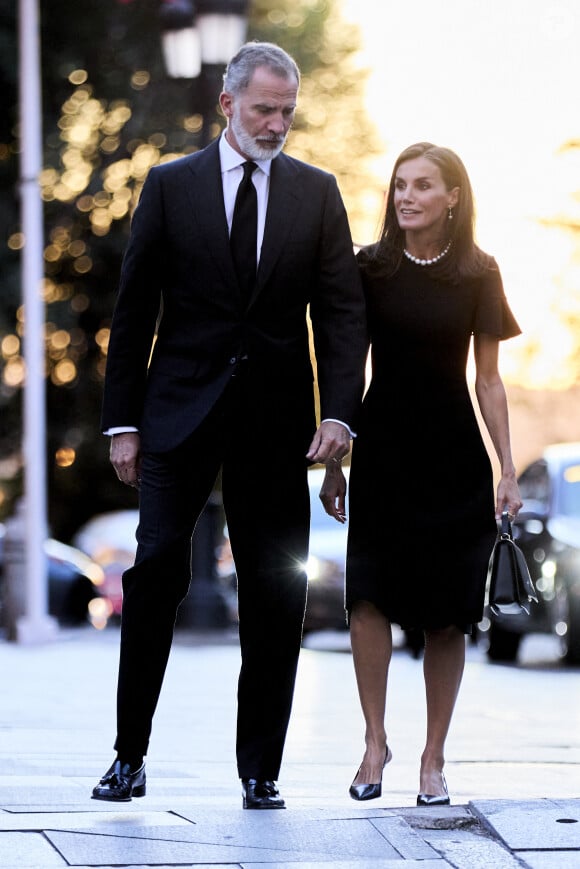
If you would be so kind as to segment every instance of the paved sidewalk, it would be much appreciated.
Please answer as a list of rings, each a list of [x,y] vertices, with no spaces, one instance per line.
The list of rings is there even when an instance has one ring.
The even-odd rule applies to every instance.
[[[386,770],[382,799],[359,805],[348,798],[348,787],[360,758],[362,725],[349,652],[303,650],[294,710],[280,783],[288,808],[282,812],[243,812],[234,756],[235,693],[240,654],[235,636],[228,632],[177,636],[155,722],[147,767],[147,796],[122,805],[90,800],[91,789],[112,759],[118,633],[114,628],[101,633],[85,629],[61,633],[55,642],[41,647],[21,647],[0,640],[0,669],[3,684],[0,710],[0,867],[6,869],[49,869],[53,867],[172,866],[312,868],[332,863],[335,869],[396,869],[404,863],[418,869],[527,867],[536,869],[580,869],[580,741],[577,730],[561,734],[561,743],[521,742],[526,723],[489,716],[484,727],[476,725],[486,713],[481,698],[493,696],[499,705],[510,700],[493,695],[494,669],[476,658],[468,662],[464,687],[451,737],[447,773],[454,804],[448,808],[416,809],[417,761],[423,730],[421,663],[400,652],[395,654],[390,691],[396,701],[390,720],[390,740],[395,758]],[[522,697],[530,697],[529,715],[552,673],[521,673]]]

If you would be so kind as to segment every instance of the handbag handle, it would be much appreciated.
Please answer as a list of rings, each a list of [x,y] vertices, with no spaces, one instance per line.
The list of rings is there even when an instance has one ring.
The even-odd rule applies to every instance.
[[[501,519],[501,528],[500,535],[502,539],[508,539],[512,540],[513,538],[511,521],[512,515],[507,510],[502,512]]]

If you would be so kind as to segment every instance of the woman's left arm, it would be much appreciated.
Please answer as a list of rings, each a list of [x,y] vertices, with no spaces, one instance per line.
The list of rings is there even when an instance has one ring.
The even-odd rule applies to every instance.
[[[501,475],[497,490],[496,517],[500,518],[503,510],[507,509],[515,517],[522,505],[511,451],[508,408],[504,385],[499,372],[498,363],[499,340],[491,335],[477,334],[474,339],[474,347],[476,367],[475,389],[478,402],[485,424],[488,430],[500,463]]]

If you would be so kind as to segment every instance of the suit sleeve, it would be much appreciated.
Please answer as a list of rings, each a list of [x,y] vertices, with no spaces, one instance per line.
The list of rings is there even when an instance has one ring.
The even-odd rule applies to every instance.
[[[320,399],[321,419],[330,418],[342,420],[355,430],[358,412],[362,400],[367,349],[366,323],[364,297],[359,271],[356,263],[351,235],[345,208],[335,179],[329,175],[323,216],[319,256],[319,276],[316,291],[311,298],[310,313],[312,322]]]
[[[132,222],[130,239],[123,261],[118,294],[114,311],[108,349],[101,426],[103,431],[112,427],[125,426],[139,427],[144,399],[148,365],[161,303],[163,256],[163,205],[157,173],[152,168],[146,181]]]

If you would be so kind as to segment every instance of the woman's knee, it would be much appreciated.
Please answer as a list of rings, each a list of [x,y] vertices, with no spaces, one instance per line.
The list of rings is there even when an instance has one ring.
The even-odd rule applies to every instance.
[[[352,605],[349,611],[349,625],[351,632],[359,630],[365,630],[369,624],[383,625],[386,629],[389,625],[388,619],[372,602],[364,600],[359,600]]]
[[[443,628],[431,629],[425,629],[425,645],[434,644],[448,646],[463,641],[464,637],[463,631],[455,625],[450,625]]]

